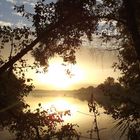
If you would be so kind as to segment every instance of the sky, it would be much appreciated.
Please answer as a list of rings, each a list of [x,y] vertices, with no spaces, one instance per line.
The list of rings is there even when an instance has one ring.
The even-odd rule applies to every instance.
[[[109,76],[114,77],[116,80],[119,75],[119,72],[114,72],[114,71],[111,66],[112,66],[113,62],[117,62],[117,53],[103,51],[100,47],[101,43],[100,40],[95,37],[93,42],[91,43],[85,43],[81,48],[76,54],[77,62],[75,65],[68,64],[65,68],[62,64],[62,62],[61,58],[57,57],[55,58],[50,60],[49,64],[48,72],[44,74],[36,74],[34,70],[32,71],[28,71],[26,74],[28,78],[32,78],[36,89],[54,89],[61,90],[63,89],[68,90],[77,89],[81,87],[86,87],[90,85],[97,85],[101,83]],[[33,10],[34,5],[37,0],[1,0],[0,3],[0,25],[16,26],[20,27],[25,26],[31,26],[31,22],[22,17],[21,15],[16,13],[13,9],[13,7],[16,3],[18,5],[23,4],[25,5],[25,9],[32,12]],[[72,78],[66,74],[66,69],[70,70],[72,74]],[[97,50],[93,48],[100,48],[99,51],[95,51]],[[28,56],[28,59],[34,59],[30,57],[32,56]],[[51,0],[46,1],[49,3]]]
[[[15,4],[19,4],[19,5],[23,3],[26,5],[27,9],[31,9],[29,8],[33,7],[33,1],[35,0],[23,0],[25,1],[19,0],[1,0],[0,3],[0,25],[7,25],[12,26],[10,25],[17,26],[21,26],[25,25],[29,23],[28,21],[23,21],[23,19],[20,14],[17,14],[16,11],[13,10],[13,8]]]
[[[120,75],[119,71],[115,72],[114,71],[113,67],[112,69],[113,62],[117,61],[116,53],[103,51],[96,51],[88,46],[82,46],[81,49],[77,51],[76,56],[77,63],[74,65],[70,64],[66,66],[62,66],[63,61],[60,57],[52,58],[49,62],[48,72],[44,73],[36,73],[32,71],[28,71],[27,76],[28,77],[32,76],[36,89],[44,89],[54,90],[52,89],[61,90],[69,90],[78,89],[82,87],[95,86],[99,84],[104,82],[106,78],[110,76],[115,78],[117,80]],[[69,69],[72,74],[71,78],[70,76],[66,74],[66,69]]]
[[[13,10],[15,4],[16,5],[23,5],[24,3],[25,9],[26,11],[33,12],[33,8],[35,4],[38,0],[0,0],[0,25],[6,25],[19,26],[21,27],[25,25],[31,26],[31,22],[22,17],[20,14],[16,13],[17,12]],[[53,1],[56,1],[54,0],[46,0],[47,3],[49,3]]]

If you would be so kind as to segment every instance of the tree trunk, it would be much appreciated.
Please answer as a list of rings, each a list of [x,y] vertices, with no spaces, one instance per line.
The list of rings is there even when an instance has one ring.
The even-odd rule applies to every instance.
[[[123,0],[124,3],[123,3],[126,9],[126,18],[128,31],[130,32],[133,42],[134,46],[137,56],[137,57],[140,63],[140,36],[139,29],[138,25],[139,27],[137,20],[138,17],[136,17],[140,15],[136,15],[136,11],[135,13],[136,9],[135,10],[137,2],[138,1],[130,0]]]
[[[39,42],[39,38],[36,38],[30,45],[26,46],[26,48],[22,50],[16,55],[13,57],[7,62],[2,66],[0,68],[0,75],[4,72],[9,68],[12,67],[15,62],[16,62],[31,50],[32,50],[35,45]]]
[[[41,33],[41,35],[36,38],[33,42],[25,47],[26,48],[22,50],[17,54],[10,59],[10,60],[0,67],[0,75],[4,72],[11,67],[13,67],[14,62],[15,63],[20,59],[26,54],[30,51],[34,49],[33,48],[37,43],[42,42],[40,41],[44,39],[45,36],[45,38],[49,37],[49,35],[53,29],[59,26],[60,24],[61,26],[61,22],[58,22],[54,24],[49,27],[48,29]]]

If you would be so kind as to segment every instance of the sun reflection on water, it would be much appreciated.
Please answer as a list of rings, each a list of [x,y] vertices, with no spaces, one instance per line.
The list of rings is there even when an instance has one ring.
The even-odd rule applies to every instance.
[[[94,126],[94,117],[93,112],[91,113],[89,112],[88,103],[87,101],[80,100],[74,97],[63,96],[57,95],[59,94],[53,95],[49,95],[48,93],[48,96],[39,97],[33,96],[29,96],[25,99],[28,104],[30,105],[31,111],[34,111],[37,107],[38,109],[38,104],[40,103],[43,110],[47,110],[47,112],[50,108],[55,110],[54,111],[66,112],[64,111],[70,110],[71,116],[67,115],[66,116],[62,116],[62,119],[65,121],[61,123],[64,125],[68,123],[77,124],[78,124],[79,127],[76,129],[81,132],[83,136],[89,137],[89,134],[87,134],[87,131],[92,129]],[[107,128],[101,132],[102,139],[109,139],[107,140],[114,139],[118,139],[118,135],[117,134],[114,138],[114,135],[112,131],[112,124],[114,124],[114,121],[110,115],[104,114],[104,112],[105,110],[99,106],[98,109],[100,113],[100,114],[97,119],[98,123],[100,129],[105,128]]]
[[[46,109],[50,109],[52,112],[54,110],[60,112],[70,111],[70,116],[74,115],[77,111],[77,107],[76,106],[72,104],[68,101],[63,98],[57,97],[59,98],[54,98],[56,99],[49,101],[51,102],[47,102],[43,104],[42,105],[43,109],[48,110]],[[67,114],[66,116],[63,116],[64,119],[68,118]]]

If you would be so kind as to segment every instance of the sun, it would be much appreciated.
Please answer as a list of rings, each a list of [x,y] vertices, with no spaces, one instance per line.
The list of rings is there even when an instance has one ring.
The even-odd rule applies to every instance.
[[[73,75],[71,78],[67,73],[66,75],[66,70],[64,66],[58,63],[54,63],[50,65],[48,69],[48,72],[44,74],[43,73],[37,74],[36,79],[37,83],[41,85],[41,84],[47,87],[58,90],[65,89],[69,89],[75,84],[79,82],[84,79],[84,74],[83,70],[76,66],[73,66],[71,69]]]

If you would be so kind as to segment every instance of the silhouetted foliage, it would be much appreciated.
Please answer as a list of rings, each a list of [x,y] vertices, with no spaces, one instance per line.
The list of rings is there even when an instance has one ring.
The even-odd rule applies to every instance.
[[[139,140],[140,127],[140,106],[139,102],[140,96],[139,94],[140,90],[139,69],[139,63],[132,58],[135,58],[135,53],[131,53],[131,55],[128,55],[128,53],[124,53],[124,51],[127,51],[125,46],[125,49],[122,49],[119,55],[120,61],[118,64],[116,62],[115,67],[116,68],[122,71],[122,75],[119,79],[119,80],[122,85],[122,87],[119,83],[109,84],[111,83],[107,80],[111,79],[109,77],[104,83],[99,85],[98,88],[99,88],[104,92],[106,96],[109,96],[112,101],[111,105],[107,106],[109,105],[102,104],[105,108],[107,112],[105,113],[110,114],[111,114],[114,119],[117,120],[117,124],[115,126],[120,132],[121,130],[121,136],[125,135],[126,134],[130,140]],[[133,48],[129,49],[131,48],[127,49],[132,52],[133,52]]]
[[[119,58],[119,63],[115,63],[114,66],[114,68],[118,69],[121,71],[122,75],[119,79],[119,81],[125,89],[125,93],[121,99],[120,98],[121,105],[120,107],[116,109],[115,113],[114,113],[117,119],[119,119],[119,123],[117,123],[121,125],[118,125],[121,130],[122,128],[122,135],[126,130],[128,134],[128,138],[129,138],[132,140],[139,140],[140,138],[139,136],[140,132],[140,106],[139,102],[140,98],[139,92],[140,94],[140,67],[138,59],[137,61],[137,56],[134,49],[131,45],[127,44],[125,44],[121,50],[120,50],[118,58]]]
[[[32,84],[30,85],[26,85],[24,80],[16,77],[15,74],[7,72],[2,75],[0,79],[1,79],[0,84],[0,101],[1,99],[0,106],[0,126],[1,128],[5,128],[7,129],[14,134],[17,140],[40,140],[45,139],[50,140],[54,138],[63,139],[67,136],[70,140],[74,137],[79,138],[79,134],[75,129],[76,125],[70,124],[62,125],[63,120],[62,117],[66,115],[70,115],[69,111],[58,112],[55,108],[46,110],[43,110],[40,103],[39,106],[36,110],[32,111],[30,109],[29,105],[24,102],[24,98],[23,97],[27,96],[32,89],[33,88]]]
[[[99,37],[101,37],[104,42],[114,40],[119,46],[119,48],[125,44],[130,43],[134,47],[137,54],[137,59],[139,60],[140,53],[139,44],[140,44],[139,39],[139,16],[138,7],[139,3],[138,0],[134,1],[130,0],[129,1],[123,0],[124,1],[118,0],[104,0],[100,1],[92,0],[84,0],[86,1],[78,0],[61,0],[54,3],[52,2],[48,4],[44,0],[36,3],[33,14],[28,12],[24,10],[24,5],[20,6],[15,6],[15,10],[20,13],[25,17],[31,20],[33,24],[34,30],[34,35],[37,37],[30,45],[24,44],[25,48],[8,62],[0,68],[1,72],[5,70],[10,67],[23,56],[29,51],[33,50],[33,47],[39,43],[39,47],[35,48],[32,54],[41,65],[45,65],[48,63],[48,59],[56,54],[60,55],[65,60],[63,61],[68,62],[75,63],[75,51],[82,43],[83,36],[84,37],[91,41],[92,39],[92,35],[95,34]]]
[[[58,111],[53,109],[53,111],[52,112],[51,108],[47,110],[42,110],[41,105],[39,105],[39,109],[38,107],[35,111],[31,112],[30,109],[27,109],[23,112],[18,115],[17,116],[17,120],[14,121],[9,129],[13,132],[15,133],[17,139],[20,140],[26,140],[24,139],[31,140],[50,140],[54,138],[63,139],[67,136],[70,140],[71,139],[75,136],[78,140],[79,135],[75,129],[74,127],[77,125],[70,124],[62,125],[63,120],[62,117],[62,116],[67,115],[69,115],[68,111],[62,112],[58,112]]]
[[[36,120],[40,114],[23,112],[23,108],[27,107],[24,103],[23,96],[28,94],[28,92],[32,90],[32,85],[29,86],[25,84],[25,79],[24,71],[27,67],[34,68],[39,67],[40,65],[48,67],[48,61],[52,56],[58,55],[63,58],[64,62],[69,62],[75,64],[76,62],[75,52],[83,42],[83,37],[92,42],[92,35],[95,34],[102,39],[103,42],[111,41],[117,43],[118,45],[120,63],[113,66],[121,70],[123,75],[119,80],[125,90],[126,94],[125,96],[131,97],[132,93],[138,95],[133,97],[139,97],[140,85],[140,68],[139,64],[140,58],[140,35],[139,8],[140,2],[137,0],[134,1],[130,0],[104,0],[100,1],[92,0],[59,0],[55,3],[52,2],[48,4],[43,0],[37,2],[34,8],[34,14],[26,12],[23,6],[15,6],[15,10],[23,16],[32,21],[33,29],[25,27],[21,28],[3,27],[0,28],[1,49],[0,60],[0,64],[1,86],[0,94],[2,100],[1,105],[1,109],[6,108],[6,112],[10,113],[14,117],[13,111],[9,111],[9,105],[12,105],[14,100],[21,105],[14,105],[17,109],[16,114],[19,110],[22,119],[17,121],[28,121],[28,117],[31,116],[30,120],[35,115]],[[115,106],[108,111],[113,115],[113,117],[120,120],[119,127],[122,123],[124,127],[124,119],[128,123],[129,121],[129,128],[126,124],[122,132],[128,128],[129,137],[136,140],[137,134],[139,131],[139,108],[139,104],[132,99],[119,96],[120,98],[121,106]],[[109,89],[120,87],[120,84],[114,83],[113,79],[108,79],[104,84],[100,85],[100,88]],[[35,59],[35,62],[33,66],[28,65],[22,57],[29,52],[30,50]],[[9,42],[11,51],[6,60],[3,59],[2,51]],[[30,134],[25,133],[17,135],[20,139],[25,136],[29,139],[33,136],[35,139],[34,132],[30,128],[29,132],[32,131]],[[11,121],[8,119],[2,119],[2,126],[8,125],[12,122],[16,122],[15,119]],[[20,130],[22,122],[15,124],[13,130],[18,128]],[[13,69],[16,74],[19,74],[20,79],[13,73]],[[21,67],[15,63],[19,61]],[[116,95],[111,92],[107,92],[111,95]],[[9,100],[5,102],[5,98],[9,98]],[[9,96],[10,92],[14,94]],[[35,127],[39,126],[38,122]],[[71,124],[67,126],[71,128]],[[10,87],[7,83],[10,83]],[[36,129],[36,135],[38,133]],[[20,115],[18,117],[19,120]]]

